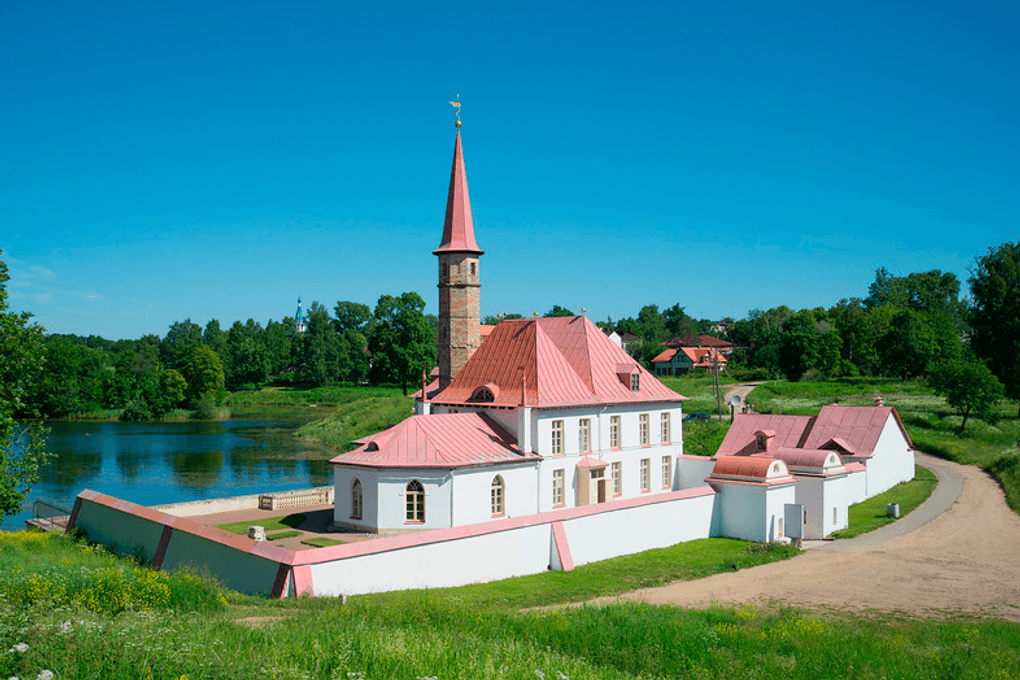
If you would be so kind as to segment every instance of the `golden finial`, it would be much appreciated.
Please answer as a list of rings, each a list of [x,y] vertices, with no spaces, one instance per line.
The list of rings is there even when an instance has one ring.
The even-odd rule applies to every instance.
[[[586,309],[584,308],[581,309],[581,313],[583,316],[586,312]]]
[[[455,126],[459,129],[461,127],[460,112],[461,104],[459,100],[459,93],[457,96],[457,101],[452,101],[448,102],[456,109],[457,122],[456,120]]]
[[[538,318],[539,315],[537,311],[534,312],[534,317],[537,318]]]

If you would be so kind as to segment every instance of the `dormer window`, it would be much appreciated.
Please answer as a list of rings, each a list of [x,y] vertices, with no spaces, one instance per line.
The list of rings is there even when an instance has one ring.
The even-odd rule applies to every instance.
[[[490,403],[494,402],[496,396],[499,392],[498,386],[490,383],[476,387],[468,401],[472,403]]]
[[[768,438],[765,434],[760,434],[756,436],[756,446],[757,450],[762,452],[767,451],[768,445]]]
[[[637,372],[630,375],[630,391],[639,391],[640,387],[640,376]]]

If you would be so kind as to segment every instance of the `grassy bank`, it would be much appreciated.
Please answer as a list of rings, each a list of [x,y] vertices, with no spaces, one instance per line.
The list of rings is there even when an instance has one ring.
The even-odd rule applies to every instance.
[[[305,599],[276,602],[241,596],[187,575],[200,585],[196,596],[150,602],[136,595],[123,598],[125,606],[47,599],[60,582],[83,568],[113,569],[125,574],[145,573],[128,560],[119,560],[58,537],[43,535],[34,546],[18,545],[12,534],[0,534],[0,559],[30,560],[41,596],[29,601],[0,598],[0,677],[34,678],[47,669],[59,678],[109,678],[165,680],[228,678],[333,678],[367,680],[378,678],[510,678],[533,680],[601,678],[817,678],[821,677],[991,679],[1015,677],[1020,664],[1020,626],[1002,621],[958,618],[936,620],[841,614],[818,615],[788,608],[720,608],[693,610],[633,604],[523,612],[517,606],[556,602],[557,574],[548,573],[487,586],[411,592],[353,598],[346,606],[336,600]],[[574,572],[593,589],[615,583],[627,589],[664,577],[666,561],[679,571],[692,567],[689,558],[678,553],[665,558],[618,563],[611,572]],[[152,575],[171,583],[178,576]]]
[[[366,397],[339,405],[327,418],[306,424],[298,430],[298,436],[321,442],[341,452],[352,449],[351,441],[378,432],[407,418],[413,411],[414,403],[412,398],[399,396]]]
[[[849,506],[849,528],[833,533],[832,538],[849,538],[878,529],[897,520],[888,516],[887,509],[889,503],[899,503],[901,517],[907,515],[928,499],[938,483],[938,477],[926,468],[915,465],[915,476],[913,480],[898,484],[888,491],[859,503]]]
[[[872,405],[876,396],[881,395],[885,404],[896,408],[915,445],[919,450],[963,464],[975,465],[991,473],[1003,486],[1009,506],[1020,514],[1020,455],[1015,444],[1020,437],[1020,425],[1014,404],[1004,403],[997,408],[995,422],[987,422],[971,416],[963,433],[957,434],[962,419],[922,381],[902,381],[887,379],[847,379],[833,382],[811,383],[768,382],[755,389],[750,398],[759,412],[815,415],[824,404]]]

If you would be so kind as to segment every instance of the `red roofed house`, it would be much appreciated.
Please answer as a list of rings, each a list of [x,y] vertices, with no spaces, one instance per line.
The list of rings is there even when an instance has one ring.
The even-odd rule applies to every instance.
[[[720,369],[725,367],[727,360],[720,351],[712,347],[683,347],[679,348],[668,348],[651,360],[657,375],[667,374],[671,375],[684,374],[696,369],[714,370],[717,365]]]
[[[334,521],[339,525],[375,531],[426,529],[455,526],[674,490],[676,454],[682,453],[681,406],[685,398],[664,386],[584,316],[505,320],[487,330],[484,343],[480,341],[478,259],[482,253],[475,241],[460,137],[457,133],[442,243],[434,252],[440,259],[439,382],[420,393],[415,415],[383,432],[361,439],[353,451],[333,458],[335,493]]]
[[[717,349],[723,355],[729,356],[736,346],[731,342],[705,334],[697,335],[679,335],[663,343],[663,346],[672,348],[691,347],[696,347],[705,348],[709,347]]]

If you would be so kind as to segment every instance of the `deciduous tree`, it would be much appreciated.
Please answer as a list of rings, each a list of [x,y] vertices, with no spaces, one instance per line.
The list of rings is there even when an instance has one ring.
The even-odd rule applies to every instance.
[[[1020,240],[1015,243],[1007,242],[989,250],[987,254],[977,259],[974,267],[970,272],[971,303],[969,318],[972,328],[971,347],[977,356],[987,360],[990,369],[1004,385],[1006,395],[1010,400],[1020,401]]]
[[[966,362],[957,361],[940,366],[935,369],[929,381],[936,393],[945,397],[948,403],[961,414],[962,420],[959,433],[963,432],[969,415],[973,412],[985,420],[990,418],[993,408],[1004,396],[1003,386],[983,362],[978,361]]]

